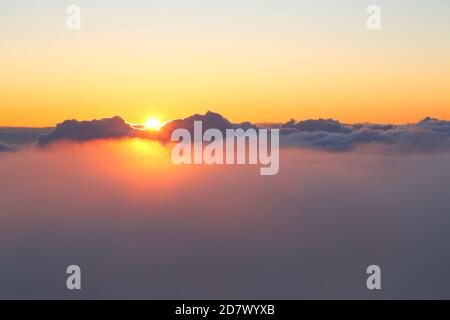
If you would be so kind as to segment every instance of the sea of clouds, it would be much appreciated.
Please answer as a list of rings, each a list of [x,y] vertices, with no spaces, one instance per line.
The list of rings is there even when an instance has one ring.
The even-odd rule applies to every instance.
[[[449,122],[430,119],[406,126],[345,125],[333,120],[291,121],[280,126],[285,147],[280,150],[280,173],[274,176],[260,176],[254,166],[173,166],[168,148],[153,140],[164,139],[164,131],[151,138],[119,118],[87,122],[67,121],[38,135],[37,146],[0,154],[0,298],[125,298],[182,299],[418,298],[450,298],[450,283],[448,279],[450,238],[450,156],[448,152]],[[73,263],[82,268],[82,290],[74,293],[66,289],[66,267]],[[378,264],[382,271],[382,291],[373,293],[366,288],[366,266]],[[180,120],[171,126],[186,126],[196,119],[214,119],[225,128],[235,125],[215,114],[210,113]]]
[[[385,125],[365,123],[359,124],[343,124],[336,120],[328,119],[305,120],[301,121],[291,120],[283,124],[266,125],[264,127],[280,129],[281,135],[281,146],[342,152],[358,149],[368,149],[375,150],[381,148],[383,152],[400,153],[415,153],[446,152],[450,151],[450,121],[441,120],[433,118],[426,118],[416,123],[401,125]],[[174,129],[181,128],[192,130],[194,121],[202,121],[204,130],[215,128],[221,130],[240,128],[245,129],[262,127],[263,126],[249,122],[239,123],[232,123],[221,115],[213,112],[208,112],[202,116],[198,114],[182,119],[173,120],[169,122],[158,132],[142,130],[138,127],[128,123],[118,116],[106,119],[87,121],[67,120],[57,125],[54,129],[44,133],[35,135],[34,139],[38,146],[43,147],[56,142],[67,140],[81,142],[100,139],[110,139],[139,138],[166,142],[170,141],[170,135]],[[17,151],[18,146],[7,144],[3,141],[0,145],[0,151]]]

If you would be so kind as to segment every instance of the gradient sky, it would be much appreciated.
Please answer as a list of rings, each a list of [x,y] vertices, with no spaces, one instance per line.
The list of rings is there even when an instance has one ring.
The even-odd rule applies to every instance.
[[[293,117],[297,119],[331,117],[347,122],[371,121],[400,123],[417,121],[426,116],[450,118],[450,4],[448,0],[342,1],[328,0],[306,1],[271,0],[183,1],[166,0],[144,1],[61,1],[51,0],[7,2],[0,0],[0,125],[48,126],[69,118],[88,119],[119,115],[131,122],[144,122],[149,116],[158,116],[164,120],[210,110],[218,112],[235,121],[285,121]],[[66,6],[76,4],[82,8],[82,31],[72,32],[65,29]],[[366,9],[371,3],[382,7],[382,31],[366,30]]]

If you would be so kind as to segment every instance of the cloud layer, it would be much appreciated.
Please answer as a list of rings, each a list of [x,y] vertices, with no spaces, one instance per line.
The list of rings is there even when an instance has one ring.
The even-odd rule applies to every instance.
[[[262,178],[253,166],[173,166],[169,160],[166,169],[160,169],[161,157],[151,151],[159,144],[146,141],[152,147],[133,150],[133,141],[102,141],[79,144],[62,144],[57,148],[25,150],[13,156],[5,154],[0,157],[0,218],[2,229],[0,233],[0,299],[22,298],[37,299],[49,298],[178,299],[280,299],[349,298],[450,299],[450,281],[445,276],[450,268],[450,197],[450,155],[368,156],[354,152],[337,153],[308,151],[297,148],[281,150],[282,167],[278,175]],[[82,269],[82,290],[75,294],[65,288],[66,266],[77,263]],[[382,267],[382,290],[375,295],[366,288],[366,267],[376,263]]]
[[[57,125],[53,131],[38,138],[38,144],[41,146],[45,146],[53,142],[63,140],[71,140],[80,142],[98,139],[121,138],[133,136],[135,130],[121,118],[116,116],[117,117],[99,120],[85,121],[69,120]]]
[[[13,152],[18,150],[18,147],[13,145],[9,145],[5,143],[0,141],[0,152]]]
[[[203,115],[196,114],[186,118],[173,120],[165,124],[160,131],[145,130],[138,126],[131,125],[119,117],[88,121],[67,120],[57,126],[50,132],[40,135],[37,142],[40,147],[44,147],[55,142],[66,140],[81,142],[100,139],[140,138],[166,142],[170,141],[171,134],[175,129],[184,128],[192,132],[194,121],[202,121],[204,130],[216,128],[222,131],[229,129],[241,128],[245,129],[262,127],[280,129],[281,147],[293,147],[307,149],[314,149],[337,152],[344,152],[357,149],[374,150],[382,150],[386,152],[405,153],[450,152],[450,122],[433,118],[427,118],[416,123],[404,125],[380,124],[345,124],[333,119],[313,119],[301,121],[291,120],[283,124],[258,125],[249,122],[233,123],[221,115],[210,111]],[[3,142],[0,151],[14,151],[18,149]],[[16,136],[14,132],[8,134],[9,138]]]
[[[348,151],[360,147],[374,146],[383,147],[387,150],[401,152],[441,152],[450,151],[450,122],[431,118],[427,118],[417,123],[406,125],[387,125],[367,124],[345,125],[333,120],[313,120],[303,121],[296,123],[291,121],[282,126],[283,141],[284,145],[298,147],[320,149],[332,151]]]
[[[101,139],[141,138],[161,141],[166,142],[170,141],[171,132],[176,129],[183,128],[193,132],[194,124],[195,121],[202,121],[204,130],[215,128],[225,132],[226,129],[239,128],[247,129],[253,127],[257,127],[248,122],[237,124],[232,123],[219,114],[209,111],[204,115],[196,114],[192,116],[182,119],[173,120],[169,122],[159,131],[143,130],[141,126],[134,126],[125,122],[122,118],[118,117],[109,118],[98,120],[86,121],[68,120],[58,124],[54,130],[47,134],[41,135],[38,139],[38,145],[44,147],[52,143],[60,141],[69,140],[79,142]]]

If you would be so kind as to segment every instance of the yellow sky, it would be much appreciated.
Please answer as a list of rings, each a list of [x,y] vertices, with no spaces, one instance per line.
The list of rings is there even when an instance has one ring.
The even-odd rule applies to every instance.
[[[410,36],[403,28],[392,34],[384,30],[373,34],[362,28],[332,30],[317,28],[291,34],[282,26],[268,33],[242,25],[242,31],[204,28],[118,28],[116,23],[112,30],[98,25],[75,32],[70,32],[52,22],[30,35],[27,28],[6,30],[0,44],[0,126],[52,126],[66,119],[92,119],[118,115],[133,123],[142,123],[149,117],[158,117],[164,121],[210,110],[218,112],[233,121],[282,122],[294,118],[334,118],[344,122],[366,122],[397,123],[414,122],[428,116],[450,119],[450,73],[449,44],[441,42],[439,37]],[[121,21],[126,27],[130,21]]]

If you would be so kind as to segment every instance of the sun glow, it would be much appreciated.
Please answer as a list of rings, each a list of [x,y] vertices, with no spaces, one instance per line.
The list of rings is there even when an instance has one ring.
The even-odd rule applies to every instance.
[[[155,118],[150,118],[146,121],[145,126],[146,129],[155,130],[159,130],[162,126],[163,124],[159,119]]]

